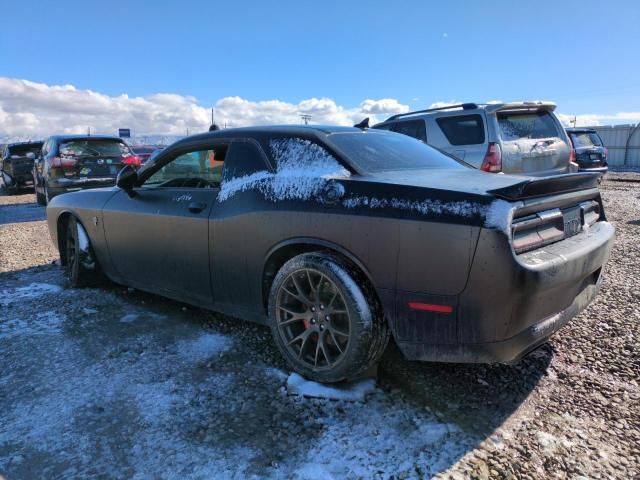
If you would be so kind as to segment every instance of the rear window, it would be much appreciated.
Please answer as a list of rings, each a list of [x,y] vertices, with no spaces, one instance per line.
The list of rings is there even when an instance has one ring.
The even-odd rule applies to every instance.
[[[509,141],[525,138],[532,139],[541,139],[559,136],[558,127],[551,115],[548,111],[538,111],[536,112],[506,112],[497,114],[497,118],[502,140]]]
[[[33,153],[37,156],[40,151],[42,147],[43,143],[32,143],[34,144],[20,145],[16,145],[8,147],[8,152],[9,156],[16,155],[20,156],[24,156],[28,153]]]
[[[440,117],[435,120],[451,145],[464,145],[483,144],[485,141],[485,134],[483,121],[481,116],[476,113],[471,115],[454,116]]]
[[[150,154],[157,150],[157,148],[153,147],[131,147],[131,148],[135,154]]]
[[[598,134],[594,132],[578,132],[580,133],[569,132],[573,143],[574,148],[592,147],[595,146],[603,146],[602,142]]]
[[[115,140],[96,139],[94,140],[77,140],[67,141],[60,144],[59,151],[60,155],[69,156],[127,156],[131,154],[129,147],[122,142]]]
[[[356,168],[368,172],[421,169],[456,169],[467,168],[459,162],[418,140],[408,136],[389,132],[369,130],[365,132],[343,133],[333,133],[327,137],[327,142],[337,150],[343,153]]]

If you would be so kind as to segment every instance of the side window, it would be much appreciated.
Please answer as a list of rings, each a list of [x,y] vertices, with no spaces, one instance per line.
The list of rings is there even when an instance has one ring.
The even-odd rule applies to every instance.
[[[373,127],[373,128],[377,129],[386,130],[392,130],[392,127],[395,125],[393,124],[388,124],[384,125],[381,125]]]
[[[268,170],[268,165],[262,152],[255,144],[245,141],[234,141],[229,148],[225,160],[223,171],[223,180],[225,181],[250,175],[256,172],[261,171]]]
[[[436,121],[442,131],[451,145],[464,145],[483,144],[485,140],[484,126],[481,115],[476,114],[471,115],[451,116],[437,118]]]
[[[227,151],[227,145],[220,145],[204,150],[198,150],[185,153],[174,158],[146,179],[143,186],[150,188],[219,188],[222,177],[222,171]]]
[[[427,141],[426,129],[424,120],[412,120],[410,121],[404,121],[396,123],[393,128],[393,131],[399,133],[421,140],[425,142]]]

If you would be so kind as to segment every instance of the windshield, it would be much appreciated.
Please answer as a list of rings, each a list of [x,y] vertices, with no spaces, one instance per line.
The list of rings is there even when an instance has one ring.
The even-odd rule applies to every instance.
[[[543,110],[535,112],[510,112],[498,113],[497,117],[502,140],[507,141],[519,140],[523,138],[530,139],[541,139],[559,136],[558,128],[551,115],[548,111]]]
[[[129,156],[131,153],[127,145],[122,142],[117,140],[101,139],[90,140],[84,139],[82,140],[74,140],[61,143],[60,148],[60,154],[66,156]]]
[[[327,138],[328,143],[343,154],[357,168],[367,172],[376,172],[394,170],[443,169],[455,169],[468,168],[459,162],[417,139],[401,134],[377,130],[379,131],[351,132],[342,132],[330,134]]]
[[[25,156],[29,153],[33,153],[37,156],[41,149],[43,144],[41,143],[30,143],[32,144],[19,145],[9,146],[9,155]]]
[[[602,146],[601,140],[597,133],[593,132],[582,132],[576,133],[570,132],[571,138],[573,142],[575,148],[580,148],[598,146]]]

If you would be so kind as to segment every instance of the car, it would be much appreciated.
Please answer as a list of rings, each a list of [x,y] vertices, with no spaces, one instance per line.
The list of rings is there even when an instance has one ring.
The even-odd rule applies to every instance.
[[[140,159],[135,155],[124,141],[118,137],[95,135],[53,135],[46,139],[42,147],[41,154],[37,157],[33,166],[33,180],[38,204],[45,205],[54,197],[63,193],[115,184],[117,173],[124,164],[134,167],[140,166]]]
[[[33,181],[32,172],[34,160],[42,148],[43,142],[37,141],[29,141],[31,142],[10,143],[0,146],[0,175],[6,188],[15,192],[22,188],[29,187],[33,187]]]
[[[389,130],[414,137],[453,155],[474,167],[487,172],[537,176],[546,176],[567,173],[577,170],[571,144],[560,122],[554,113],[556,106],[553,102],[511,102],[485,104],[465,103],[393,115],[383,122],[373,126],[373,128]]]
[[[566,129],[576,154],[576,161],[579,167],[579,171],[590,172],[594,172],[603,174],[608,171],[608,150],[604,145],[596,130],[591,128],[568,128]]]
[[[312,380],[329,383],[356,378],[376,364],[391,336],[409,360],[460,362],[514,362],[538,346],[587,306],[597,293],[614,238],[614,228],[606,220],[595,174],[579,173],[540,178],[488,174],[473,168],[411,137],[381,130],[331,126],[273,126],[221,130],[188,137],[174,143],[138,170],[124,166],[114,187],[74,192],[54,198],[47,208],[48,228],[70,286],[92,285],[103,275],[114,282],[236,317],[269,325],[281,353],[295,371]]]
[[[164,147],[152,145],[129,145],[134,154],[140,159],[140,163],[143,164],[150,158],[153,153],[157,151],[162,149]]]

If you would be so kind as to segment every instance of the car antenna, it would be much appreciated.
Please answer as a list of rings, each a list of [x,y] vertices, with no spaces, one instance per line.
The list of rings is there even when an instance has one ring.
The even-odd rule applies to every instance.
[[[364,130],[369,128],[369,117],[367,117],[359,123],[355,124],[354,127],[357,128]]]

